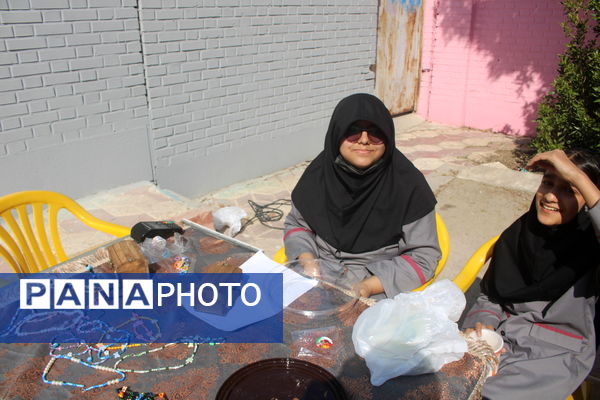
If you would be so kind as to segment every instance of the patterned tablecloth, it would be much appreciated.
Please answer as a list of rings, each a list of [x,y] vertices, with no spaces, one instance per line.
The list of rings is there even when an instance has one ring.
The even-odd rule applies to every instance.
[[[138,392],[165,392],[169,400],[184,399],[214,399],[222,383],[237,370],[251,363],[268,358],[289,357],[301,359],[322,366],[337,378],[351,399],[420,399],[478,399],[480,386],[494,362],[490,348],[468,339],[469,350],[460,361],[447,364],[438,373],[394,378],[378,387],[371,386],[369,371],[364,361],[355,354],[351,338],[353,322],[369,304],[359,300],[354,306],[339,314],[313,319],[308,319],[295,313],[284,311],[284,343],[235,344],[231,343],[212,344],[208,343],[199,344],[192,360],[193,348],[186,344],[176,344],[164,348],[161,344],[130,346],[122,355],[143,354],[125,359],[117,366],[122,369],[142,371],[186,364],[182,368],[144,373],[126,372],[123,382],[85,392],[76,387],[52,385],[42,382],[41,375],[50,360],[48,344],[0,344],[0,399],[117,399],[116,390],[125,385]],[[198,231],[189,228],[185,235],[192,245],[187,250],[194,258],[194,270],[199,271],[216,263],[240,263],[251,254],[248,249],[210,237]],[[63,359],[57,359],[49,373],[47,379],[81,383],[88,387],[120,377],[113,372],[94,369]],[[99,270],[110,270],[110,261],[103,255],[104,249],[99,249],[97,253],[81,256],[94,261]],[[316,339],[324,335],[333,341],[333,346],[317,346]],[[84,264],[80,258],[61,267],[70,271]],[[151,270],[164,271],[169,270],[169,262],[151,266]],[[149,353],[149,349],[159,349]]]

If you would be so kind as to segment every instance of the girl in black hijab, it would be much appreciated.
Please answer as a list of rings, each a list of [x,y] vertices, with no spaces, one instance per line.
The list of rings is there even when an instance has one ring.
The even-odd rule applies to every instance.
[[[392,117],[383,103],[373,95],[356,94],[345,98],[335,108],[326,134],[324,149],[307,168],[292,193],[293,208],[286,219],[284,240],[288,259],[302,262],[306,272],[313,274],[327,273],[345,276],[349,284],[355,284],[364,297],[381,294],[391,297],[400,292],[418,287],[432,277],[440,255],[437,239],[434,209],[436,200],[423,176],[395,146],[395,131]],[[317,258],[323,260],[319,265],[311,261]]]
[[[536,155],[529,163],[527,167],[542,167],[545,172],[530,209],[502,233],[495,246],[491,262],[481,284],[482,293],[467,315],[462,327],[474,328],[478,333],[483,328],[495,330],[503,336],[505,344],[497,375],[488,379],[483,389],[483,397],[491,399],[515,399],[519,398],[562,399],[574,391],[591,370],[595,356],[595,342],[594,317],[598,286],[597,276],[600,263],[600,245],[598,241],[600,229],[600,165],[596,156],[586,151],[568,151],[557,150]]]

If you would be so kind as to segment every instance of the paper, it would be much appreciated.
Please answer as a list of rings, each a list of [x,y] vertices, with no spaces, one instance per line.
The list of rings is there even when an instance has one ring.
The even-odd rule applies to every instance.
[[[270,259],[260,250],[244,263],[240,267],[244,273],[283,273],[283,307],[286,307],[303,294],[318,284],[317,280],[304,277],[288,268]]]
[[[280,305],[278,299],[268,299],[268,293],[265,293],[266,298],[261,303],[252,313],[247,312],[247,309],[241,306],[240,301],[236,301],[233,306],[225,316],[217,315],[208,313],[200,312],[188,306],[184,306],[188,312],[200,319],[217,328],[226,331],[233,331],[271,317],[282,310],[274,305]],[[316,285],[318,281],[304,277],[267,257],[260,250],[244,263],[240,267],[243,272],[248,274],[257,273],[280,273],[284,276],[282,278],[283,294],[283,306],[284,308]]]

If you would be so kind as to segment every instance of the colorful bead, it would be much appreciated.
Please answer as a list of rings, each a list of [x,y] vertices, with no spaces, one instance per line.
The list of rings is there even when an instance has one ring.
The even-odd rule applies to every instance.
[[[120,389],[117,389],[117,396],[119,399],[130,400],[150,400],[161,399],[168,400],[165,393],[161,392],[157,394],[150,392],[136,392],[130,389],[126,385]]]
[[[190,262],[190,258],[185,256],[178,256],[174,257],[173,267],[181,273],[187,273],[189,269],[191,263]]]
[[[328,337],[324,336],[317,338],[315,342],[316,346],[323,349],[328,349],[333,346],[333,340]]]

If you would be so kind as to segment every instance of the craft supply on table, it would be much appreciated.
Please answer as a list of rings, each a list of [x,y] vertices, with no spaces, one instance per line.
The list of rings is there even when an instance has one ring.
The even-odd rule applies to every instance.
[[[341,329],[337,326],[327,326],[318,328],[293,330],[291,333],[291,340],[292,356],[297,357],[301,359],[314,358],[334,359],[340,356],[345,351],[340,344],[342,342],[341,337]]]
[[[183,235],[183,228],[175,223],[174,221],[147,221],[145,222],[139,222],[134,225],[131,230],[131,236],[136,242],[140,243],[149,238],[153,238],[157,236],[167,239],[174,235],[176,232]]]
[[[501,335],[492,330],[483,328],[481,331],[481,336],[479,337],[476,331],[472,331],[469,336],[477,340],[481,340],[490,346],[493,352],[497,355],[499,355],[504,345],[503,339]]]
[[[125,360],[132,357],[140,357],[163,350],[167,348],[179,344],[177,343],[168,343],[159,347],[148,349],[142,352],[125,354],[117,360],[114,366],[118,371],[134,373],[147,373],[156,372],[179,369],[193,362],[198,349],[198,343],[188,343],[187,346],[193,350],[183,363],[172,365],[166,365],[164,366],[146,369],[138,369],[116,368]]]
[[[125,353],[130,348],[142,346],[146,344],[124,344],[120,347],[116,346],[109,346],[101,343],[94,345],[83,343],[68,345],[61,345],[53,342],[50,346],[49,354],[51,357],[42,373],[42,381],[47,384],[59,386],[71,386],[80,388],[85,392],[93,389],[100,388],[121,382],[126,379],[126,373],[148,373],[180,369],[193,362],[199,346],[199,343],[169,343],[135,353]],[[57,359],[67,360],[85,367],[101,371],[114,372],[118,377],[96,385],[87,386],[82,383],[51,379],[48,376]],[[146,356],[179,344],[186,346],[192,350],[182,363],[145,369],[137,369],[119,368],[120,364],[129,358]],[[106,360],[117,360],[112,367],[106,366]],[[214,345],[214,339],[203,339],[203,343]],[[120,351],[110,353],[108,349],[116,349]],[[154,397],[160,400],[167,397]]]
[[[326,336],[321,336],[315,340],[315,343],[318,348],[324,349],[328,349],[332,347],[334,343],[332,339]]]
[[[43,370],[42,377],[43,382],[51,385],[64,386],[72,386],[80,388],[85,392],[94,389],[100,388],[121,382],[125,379],[125,373],[107,366],[95,364],[91,364],[80,359],[79,358],[67,355],[54,355]],[[64,359],[93,369],[102,371],[113,372],[119,375],[119,377],[114,379],[109,380],[103,383],[89,386],[86,387],[84,384],[73,382],[58,380],[52,380],[47,378],[54,364],[57,359]]]
[[[485,328],[481,330],[481,337],[477,336],[477,331],[472,331],[468,336],[469,338],[489,348],[493,353],[493,357],[489,356],[496,361],[492,364],[487,377],[496,375],[500,355],[504,346],[504,341],[501,335],[492,330],[486,329]]]
[[[186,273],[189,271],[190,265],[190,258],[186,256],[175,256],[173,260],[173,268],[181,273]]]
[[[117,398],[124,400],[168,400],[166,394],[162,392],[155,394],[151,392],[136,392],[132,390],[126,386],[122,386],[124,387],[117,389]]]
[[[148,273],[148,263],[141,250],[138,244],[131,240],[122,240],[108,247],[108,251],[110,260],[116,273]]]

